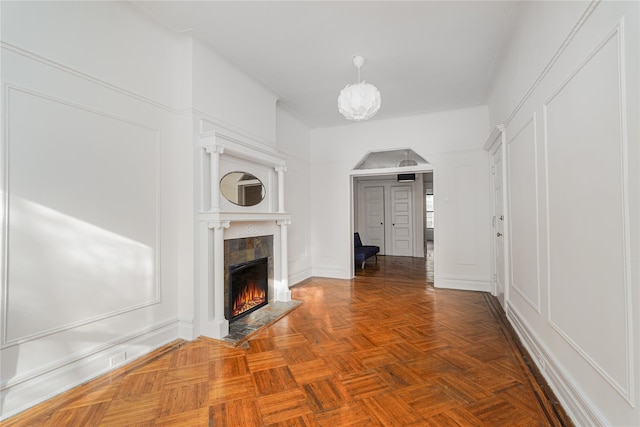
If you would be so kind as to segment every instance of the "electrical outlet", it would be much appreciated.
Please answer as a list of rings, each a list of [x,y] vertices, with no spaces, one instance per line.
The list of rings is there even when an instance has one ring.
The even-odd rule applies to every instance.
[[[113,367],[118,365],[121,364],[126,361],[126,352],[122,352],[122,353],[112,357],[109,359],[110,367]]]

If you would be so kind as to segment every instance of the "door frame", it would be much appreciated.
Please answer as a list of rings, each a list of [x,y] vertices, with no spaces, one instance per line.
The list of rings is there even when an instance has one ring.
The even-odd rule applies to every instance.
[[[489,152],[491,175],[491,188],[495,189],[495,180],[494,165],[492,164],[493,154],[500,150],[502,158],[502,198],[504,214],[502,243],[504,252],[503,257],[504,303],[503,309],[507,314],[509,305],[510,273],[510,237],[508,187],[508,177],[506,127],[503,125],[496,125],[485,144],[484,149]],[[496,249],[498,236],[492,234],[491,243],[492,270],[491,291],[493,296],[497,296],[497,268]],[[495,191],[492,191],[492,217],[493,225],[492,230],[495,231],[495,225],[498,220],[497,215],[497,202],[495,196]]]
[[[418,166],[406,167],[391,167],[375,169],[352,169],[349,174],[350,219],[350,236],[353,236],[355,225],[355,217],[358,213],[357,209],[356,196],[358,192],[356,178],[363,177],[382,177],[392,175],[396,175],[399,173],[433,173],[433,178],[434,194],[436,187],[437,180],[436,167],[432,164],[423,164]],[[350,264],[351,278],[355,277],[354,246],[353,238],[350,238]],[[434,281],[435,279],[435,270],[437,270],[438,250],[438,245],[434,245]],[[436,241],[437,235],[437,226],[434,230],[434,242]],[[424,220],[424,212],[422,216]]]

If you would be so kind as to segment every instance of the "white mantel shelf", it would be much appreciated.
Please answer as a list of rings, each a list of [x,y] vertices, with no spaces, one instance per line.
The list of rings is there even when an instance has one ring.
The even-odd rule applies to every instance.
[[[218,221],[241,222],[255,222],[274,221],[291,220],[291,215],[286,213],[243,212],[200,212],[198,215],[198,221]]]

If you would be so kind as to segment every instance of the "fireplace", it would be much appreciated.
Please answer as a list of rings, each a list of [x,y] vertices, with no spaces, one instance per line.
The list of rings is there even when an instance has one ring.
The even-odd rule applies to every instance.
[[[226,317],[230,323],[254,311],[268,303],[268,259],[266,257],[234,265],[229,267],[229,288],[227,293],[229,300],[228,300]]]
[[[230,268],[259,259],[267,258],[266,290],[265,303],[292,301],[288,281],[288,229],[291,224],[291,215],[286,213],[284,205],[286,160],[278,151],[274,142],[258,140],[235,130],[229,133],[227,128],[200,118],[198,141],[199,150],[197,159],[199,179],[195,180],[198,204],[198,229],[196,235],[197,272],[196,281],[196,321],[193,326],[193,333],[221,340],[229,334],[229,326],[233,316],[230,302],[234,295],[230,288]],[[220,181],[228,172],[241,171],[250,173],[263,183],[264,200],[252,207],[237,206],[223,196]],[[254,317],[255,311],[234,324],[237,326]]]

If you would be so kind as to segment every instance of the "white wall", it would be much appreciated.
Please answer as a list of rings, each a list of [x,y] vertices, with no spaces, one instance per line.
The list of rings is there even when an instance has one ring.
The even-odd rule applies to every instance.
[[[292,223],[288,228],[288,258],[289,284],[293,285],[311,277],[310,230],[310,205],[312,197],[310,189],[309,162],[309,150],[310,130],[301,122],[281,107],[277,107],[277,141],[279,153],[286,156],[287,170],[285,174],[285,210],[292,215]]]
[[[227,62],[209,46],[194,39],[193,44],[193,107],[195,112],[213,121],[217,125],[225,125],[248,136],[255,138],[259,141],[264,140],[268,144],[273,144],[276,136],[276,96],[243,72],[235,66]]]
[[[311,201],[311,232],[313,276],[352,278],[350,249],[351,233],[351,213],[350,172],[360,159],[369,151],[394,148],[410,148],[433,164],[435,169],[436,201],[439,217],[436,233],[436,286],[472,289],[488,289],[490,285],[490,201],[488,155],[481,149],[488,130],[488,111],[486,106],[381,120],[311,130],[311,192],[314,196]]]
[[[520,2],[516,8],[517,25],[498,67],[489,95],[489,105],[493,124],[506,123],[509,198],[507,216],[510,226],[511,287],[507,303],[508,316],[566,409],[577,425],[640,426],[640,321],[640,220],[639,31],[640,4],[636,2]]]
[[[2,157],[3,194],[3,213],[8,199],[7,234],[3,229],[2,240],[9,253],[3,253],[1,369],[2,418],[110,369],[110,357],[124,353],[129,361],[179,336],[178,306],[180,277],[185,270],[192,269],[192,260],[178,249],[186,246],[181,230],[192,228],[191,216],[181,210],[182,188],[192,186],[188,172],[191,150],[188,141],[181,140],[179,118],[174,107],[183,102],[179,90],[182,41],[140,14],[133,5],[117,2],[2,2],[2,98],[3,102]]]
[[[261,149],[276,150],[276,96],[188,34],[173,34],[134,5],[126,2],[2,2],[2,78],[3,120],[2,161],[3,191],[8,195],[10,216],[2,240],[11,253],[2,258],[7,280],[3,282],[1,358],[2,378],[0,385],[3,418],[111,369],[110,358],[125,353],[128,361],[178,337],[190,339],[198,335],[194,257],[199,238],[195,231],[194,214],[200,208],[198,177],[200,154],[196,139],[199,132],[221,129],[228,135],[238,135]],[[308,129],[285,112],[279,115],[278,135],[290,160],[289,206],[299,224],[291,226],[291,274],[302,279],[310,275],[308,247],[308,202]]]

